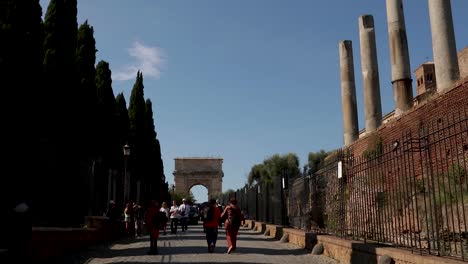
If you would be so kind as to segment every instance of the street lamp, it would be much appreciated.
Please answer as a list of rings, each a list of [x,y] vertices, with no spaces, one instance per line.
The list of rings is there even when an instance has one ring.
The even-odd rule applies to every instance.
[[[125,203],[129,202],[129,198],[130,190],[129,186],[130,182],[129,175],[127,172],[127,168],[128,158],[130,154],[130,146],[127,144],[126,143],[123,147],[124,160],[125,164],[124,171],[124,206],[125,208]]]
[[[286,226],[287,222],[287,213],[285,201],[285,190],[289,189],[288,188],[288,181],[289,175],[288,177],[289,171],[289,169],[284,169],[282,170],[281,183],[281,205],[282,225],[285,226]]]
[[[255,206],[256,210],[255,208],[256,212],[256,216],[255,220],[257,220],[258,222],[259,218],[259,212],[258,197],[261,192],[260,185],[261,184],[257,183],[256,194],[256,208]]]
[[[175,184],[173,184],[171,185],[172,193],[172,198],[171,196],[173,202],[174,199],[175,200],[174,194],[175,192]]]

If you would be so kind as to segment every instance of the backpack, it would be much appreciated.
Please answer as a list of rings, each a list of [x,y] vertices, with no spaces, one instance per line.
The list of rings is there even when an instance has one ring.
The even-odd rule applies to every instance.
[[[233,211],[232,215],[233,216],[228,218],[228,219],[231,225],[236,228],[240,227],[240,221],[238,209],[237,210],[233,208],[230,209]]]
[[[158,211],[154,216],[153,219],[153,225],[155,228],[159,228],[163,226],[167,223],[167,217],[165,213],[165,212]]]
[[[204,210],[204,214],[203,216],[205,221],[212,221],[214,217],[214,212],[215,208],[214,207],[210,205],[211,206],[207,206]]]

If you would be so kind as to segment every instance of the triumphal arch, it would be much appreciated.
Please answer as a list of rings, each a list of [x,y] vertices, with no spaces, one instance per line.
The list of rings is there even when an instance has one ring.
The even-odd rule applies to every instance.
[[[173,173],[175,184],[175,192],[181,192],[188,193],[191,188],[196,185],[202,185],[208,189],[208,197],[212,197],[212,195],[222,192],[222,179],[224,175],[222,168],[223,158],[191,157],[193,158],[175,158],[175,168]]]

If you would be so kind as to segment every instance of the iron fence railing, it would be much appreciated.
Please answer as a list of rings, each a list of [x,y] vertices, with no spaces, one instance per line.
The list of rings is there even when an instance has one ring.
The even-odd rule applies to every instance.
[[[338,150],[328,157],[324,166],[314,174],[294,177],[282,187],[281,177],[273,177],[273,181],[267,184],[260,184],[244,188],[235,193],[241,207],[247,211],[250,219],[335,235],[341,238],[375,242],[409,249],[418,253],[452,257],[468,261],[468,116],[466,110],[457,114],[435,119],[426,124],[420,124],[418,131],[405,132],[384,143],[376,133],[370,142],[368,148],[361,156],[354,156],[351,149]],[[228,200],[228,194],[223,199],[225,204]]]

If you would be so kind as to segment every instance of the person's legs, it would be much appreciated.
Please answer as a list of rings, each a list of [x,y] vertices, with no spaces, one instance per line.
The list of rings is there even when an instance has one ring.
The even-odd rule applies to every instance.
[[[232,249],[232,243],[231,232],[230,228],[231,229],[229,224],[225,224],[226,235],[226,239],[228,247],[228,249],[227,253],[231,253]]]
[[[178,220],[177,218],[171,218],[171,232],[172,234],[176,234],[177,230]]]
[[[181,226],[182,232],[185,232],[186,230],[186,226],[187,218],[183,217],[182,219],[181,217]]]
[[[186,217],[184,217],[184,230],[187,231],[188,229],[188,218]]]
[[[234,228],[232,228],[231,236],[232,242],[231,241],[232,245],[232,250],[234,251],[236,250],[236,246],[238,231],[238,229]]]

